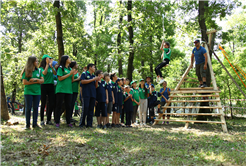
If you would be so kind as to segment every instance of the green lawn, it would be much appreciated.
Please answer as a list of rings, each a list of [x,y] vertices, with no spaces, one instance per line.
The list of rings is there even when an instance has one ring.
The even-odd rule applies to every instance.
[[[67,128],[64,120],[59,130],[53,126],[46,126],[40,130],[24,130],[25,120],[23,116],[11,116],[11,118],[18,118],[20,124],[15,126],[6,126],[2,121],[1,130],[1,139],[2,143],[1,150],[1,165],[246,165],[246,119],[227,120],[229,134],[222,133],[221,125],[213,124],[200,124],[190,125],[190,129],[184,129],[184,123],[171,123],[168,125],[157,125],[153,127],[140,128],[136,127],[132,128],[117,128],[104,130],[95,128],[91,129]]]

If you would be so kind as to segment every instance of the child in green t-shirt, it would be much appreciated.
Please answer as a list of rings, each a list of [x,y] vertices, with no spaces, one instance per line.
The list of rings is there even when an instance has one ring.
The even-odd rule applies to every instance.
[[[140,101],[139,90],[137,87],[137,86],[136,82],[138,81],[132,81],[131,83],[133,94],[133,107],[132,120],[132,124],[133,124],[137,125],[135,124],[136,120],[136,119],[138,107],[140,105]]]
[[[164,80],[161,72],[160,69],[167,66],[169,63],[171,54],[170,43],[168,42],[164,42],[164,40],[163,40],[160,50],[164,51],[163,52],[161,58],[164,61],[160,63],[155,69],[155,70],[157,77],[157,82],[159,82],[161,84],[165,81]],[[160,82],[159,81],[159,77],[161,79]],[[163,48],[164,46],[164,50]]]

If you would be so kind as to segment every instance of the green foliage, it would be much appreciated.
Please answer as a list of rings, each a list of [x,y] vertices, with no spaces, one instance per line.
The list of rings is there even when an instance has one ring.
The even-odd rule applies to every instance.
[[[2,40],[1,55],[1,63],[3,67],[5,89],[8,96],[13,92],[13,83],[17,81],[17,100],[23,101],[23,86],[20,79],[20,74],[26,62],[28,56],[34,55],[41,61],[42,54],[48,54],[58,60],[58,52],[56,38],[56,27],[55,16],[58,11],[61,12],[62,19],[63,35],[65,54],[71,56],[79,65],[79,72],[81,73],[83,67],[90,63],[96,63],[98,69],[110,72],[117,72],[119,67],[118,60],[122,58],[123,77],[126,77],[130,49],[134,49],[133,74],[133,79],[138,80],[147,76],[152,76],[155,78],[154,68],[161,62],[161,57],[162,51],[159,50],[162,40],[168,41],[171,45],[172,53],[170,65],[166,68],[162,69],[164,76],[171,88],[175,87],[178,79],[182,76],[189,64],[191,51],[194,46],[192,42],[195,38],[200,38],[201,34],[198,22],[198,1],[132,1],[133,8],[131,12],[133,21],[131,23],[134,33],[134,43],[132,48],[129,48],[129,39],[128,28],[130,24],[127,20],[127,1],[123,1],[120,6],[120,1],[61,1],[59,10],[55,9],[51,1],[21,1],[1,1],[1,22],[2,26],[1,33]],[[241,5],[241,1],[234,1],[230,3],[212,0],[205,9],[206,25],[208,29],[224,29],[223,33],[218,33],[217,38],[222,39],[222,44],[230,55],[229,59],[240,67],[245,71],[245,47],[245,12],[235,12],[236,8]],[[226,90],[222,93],[227,99],[229,94],[224,81],[229,80],[228,84],[231,83],[228,77],[215,60],[213,64],[219,88]],[[232,92],[232,98],[238,98],[242,96],[233,84],[231,84]],[[226,29],[217,25],[217,20],[223,20],[226,24]],[[227,67],[241,86],[240,82],[232,69],[227,64]],[[117,47],[117,36],[121,32],[121,43]],[[195,77],[195,71],[191,70],[189,74],[190,77]],[[196,85],[188,83],[185,86],[191,87]],[[120,25],[119,16],[124,17]]]

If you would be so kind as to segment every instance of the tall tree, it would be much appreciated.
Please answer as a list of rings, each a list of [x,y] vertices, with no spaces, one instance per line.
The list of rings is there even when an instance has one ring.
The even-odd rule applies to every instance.
[[[118,55],[118,67],[119,65],[118,70],[118,74],[121,78],[123,76],[122,61],[121,48],[122,50],[121,45],[121,30],[123,17],[121,11],[120,13],[119,20],[119,24],[118,29],[119,27],[119,32],[117,37],[117,41]],[[122,0],[120,0],[120,8],[122,5]]]
[[[0,82],[1,80],[1,119],[5,120],[9,120],[10,119],[7,105],[6,97],[4,87],[3,79],[2,66],[0,62],[1,70],[0,68],[1,72],[1,75],[0,80],[1,78]]]
[[[133,30],[132,23],[133,25],[132,18],[132,0],[128,0],[128,1],[127,5],[128,4],[127,8],[128,12],[128,21],[129,25],[128,26],[129,38],[129,42],[130,46],[129,51],[128,66],[127,71],[127,77],[131,82],[132,80],[132,74],[134,69],[133,65],[134,55],[134,49],[133,42],[134,44],[133,35]]]
[[[56,21],[57,37],[58,51],[59,59],[60,61],[61,56],[64,55],[64,51],[63,36],[62,28],[61,15],[60,10],[59,12],[60,6],[60,0],[55,0],[54,4],[53,5],[56,9]]]

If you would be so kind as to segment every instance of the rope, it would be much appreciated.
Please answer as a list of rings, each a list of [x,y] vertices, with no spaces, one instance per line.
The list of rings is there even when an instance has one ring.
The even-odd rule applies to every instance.
[[[231,64],[229,60],[225,54],[227,54],[228,55],[223,48],[219,45],[219,48],[220,50],[223,54],[225,58],[226,58],[230,65],[232,67],[234,71],[237,75],[245,87],[246,89],[246,86],[239,75],[236,71],[232,64]]]
[[[243,74],[241,75],[245,76],[244,78],[246,79],[245,77],[246,77],[246,75],[242,69],[237,65],[235,65],[238,69],[239,67],[239,72],[240,70]]]

